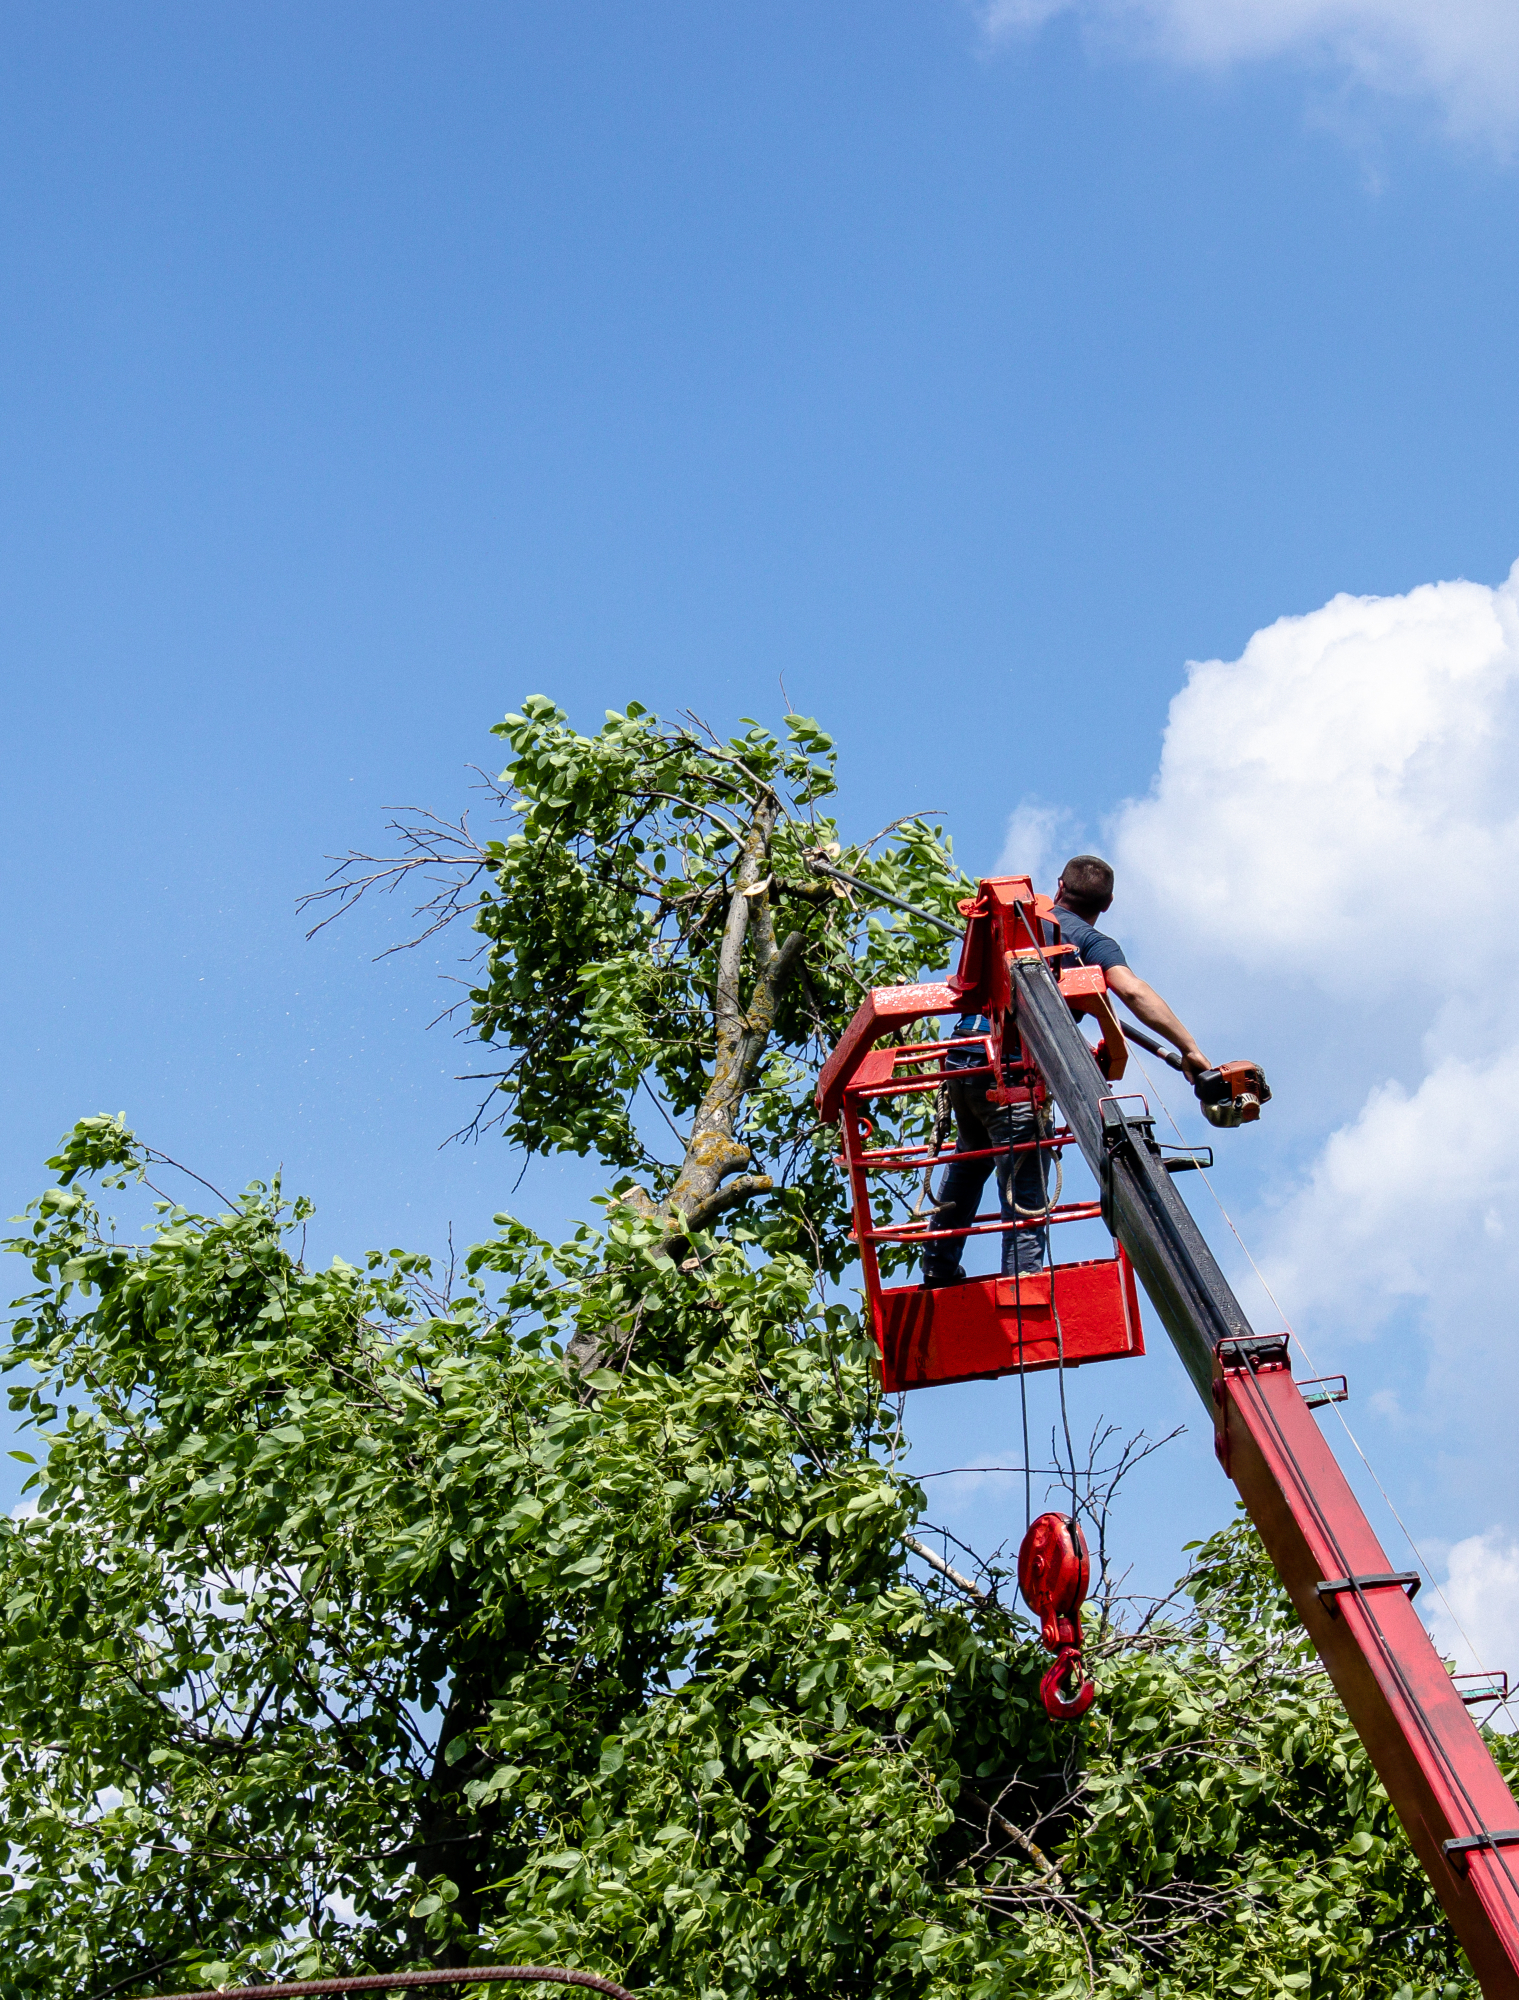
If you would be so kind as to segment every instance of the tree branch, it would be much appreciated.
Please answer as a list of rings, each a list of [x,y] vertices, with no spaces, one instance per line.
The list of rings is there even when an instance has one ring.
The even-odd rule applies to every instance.
[[[953,1568],[913,1534],[903,1534],[901,1538],[907,1548],[950,1582],[983,1609],[999,1608],[994,1597],[981,1590],[971,1581]]]
[[[709,1227],[720,1214],[773,1190],[775,1184],[771,1176],[764,1174],[742,1174],[713,1193],[684,1216],[684,1231],[694,1234]]]

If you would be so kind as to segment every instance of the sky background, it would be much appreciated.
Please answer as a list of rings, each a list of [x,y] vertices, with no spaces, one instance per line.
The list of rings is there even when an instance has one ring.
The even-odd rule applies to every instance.
[[[941,814],[968,869],[1054,868],[1077,845],[1102,844],[1121,869],[1111,927],[1215,1056],[1261,1059],[1278,1094],[1261,1126],[1221,1139],[1215,1186],[1319,1365],[1350,1372],[1355,1430],[1486,1664],[1519,1666],[1519,1465],[1512,1450],[1519,1175],[1512,1161],[1519,785],[1519,480],[1519,16],[1488,0],[1001,0],[629,4],[77,6],[0,9],[0,635],[4,696],[3,1196],[12,1215],[47,1182],[42,1162],[75,1116],[104,1108],[223,1188],[275,1171],[317,1201],[313,1254],[476,1240],[504,1204],[551,1233],[586,1211],[597,1178],[577,1163],[520,1168],[500,1144],[440,1146],[467,1114],[469,1053],[435,1028],[449,948],[376,962],[405,913],[372,908],[306,944],[296,899],[402,804],[457,810],[503,712],[543,690],[587,727],[630,698],[726,724],[794,704],[836,734],[852,831],[919,809]],[[1156,1326],[1148,1360],[1073,1378],[1073,1420],[1190,1431],[1135,1478],[1115,1526],[1138,1583],[1159,1588],[1230,1506],[1197,1402]],[[1015,1459],[1016,1386],[919,1397],[907,1413],[922,1470]],[[935,1482],[935,1517],[984,1548],[1022,1529],[1022,1492],[984,1472]],[[1186,1189],[1262,1330],[1281,1324],[1203,1188]]]

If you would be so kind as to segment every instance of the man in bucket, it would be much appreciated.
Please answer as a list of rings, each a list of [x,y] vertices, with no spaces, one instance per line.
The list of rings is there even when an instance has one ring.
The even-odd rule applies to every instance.
[[[957,1154],[982,1152],[987,1158],[951,1159],[935,1207],[935,1228],[961,1230],[973,1223],[985,1183],[995,1165],[1003,1221],[1034,1220],[1047,1210],[1046,1154],[1033,1143],[1040,1137],[1040,1114],[1025,1088],[1010,1105],[989,1101],[989,1078],[955,1074],[985,1066],[982,1048],[952,1049],[946,1059],[946,1086],[954,1117]],[[1095,855],[1078,855],[1066,863],[1060,878],[1054,906],[1062,941],[1077,949],[1060,963],[1102,967],[1109,988],[1140,1021],[1175,1045],[1190,1080],[1211,1067],[1190,1033],[1166,1002],[1129,968],[1121,946],[1094,925],[1112,904],[1114,883],[1112,867]],[[1005,1231],[1002,1238],[1002,1272],[1006,1274],[1038,1270],[1044,1261],[1047,1231],[1042,1225]],[[931,1242],[924,1258],[923,1284],[930,1288],[958,1282],[966,1275],[960,1265],[961,1238]],[[988,1034],[991,1023],[982,1015],[964,1015],[956,1024],[957,1038]],[[1016,1060],[1017,1048],[1004,1052],[1005,1061]]]

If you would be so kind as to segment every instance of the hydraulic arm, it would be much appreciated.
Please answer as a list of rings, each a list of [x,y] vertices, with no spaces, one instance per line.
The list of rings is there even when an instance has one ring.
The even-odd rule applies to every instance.
[[[1164,1156],[1143,1100],[1114,1090],[1127,1053],[1095,968],[1061,974],[1050,910],[1024,876],[982,882],[978,899],[960,906],[969,920],[957,973],[946,983],[878,990],[868,995],[819,1079],[818,1106],[824,1119],[840,1119],[869,1306],[888,1388],[901,1388],[1144,1353],[1129,1268],[1136,1273],[1212,1418],[1217,1456],[1234,1483],[1490,2000],[1519,2000],[1519,1808],[1413,1606],[1419,1575],[1393,1570],[1293,1377],[1288,1334],[1255,1334],[1177,1190],[1172,1172],[1192,1159]],[[981,1063],[990,1100],[1054,1100],[1067,1122],[1033,1143],[1052,1152],[1076,1145],[1099,1183],[1100,1204],[1051,1204],[1041,1214],[945,1232],[930,1212],[893,1225],[875,1216],[867,1177],[931,1165],[936,1152],[882,1140],[874,1125],[883,1102],[938,1087],[950,1051]],[[1118,1244],[1115,1261],[1060,1265],[1029,1275],[965,1281],[946,1290],[882,1286],[877,1247],[1010,1232],[1092,1217],[1098,1211]],[[918,1018],[961,1012],[990,1018],[984,1057],[968,1057],[966,1040],[875,1047]],[[1232,1064],[1222,1086],[1253,1117],[1267,1092],[1253,1065]],[[1105,1042],[1095,1054],[1077,1023],[1076,1013],[1096,1014]],[[1027,1082],[1008,1089],[1010,1064]]]
[[[1236,1487],[1488,1995],[1519,1997],[1519,1809],[1411,1603],[1420,1578],[1394,1571],[1292,1377],[1287,1335],[1256,1336],[1197,1229],[1160,1155],[1147,1118],[1130,1116],[1109,1090],[1040,950],[1015,951],[1010,967],[1019,1035],[1059,1102],[1103,1193],[1104,1211],[1214,1421],[1217,1455]]]

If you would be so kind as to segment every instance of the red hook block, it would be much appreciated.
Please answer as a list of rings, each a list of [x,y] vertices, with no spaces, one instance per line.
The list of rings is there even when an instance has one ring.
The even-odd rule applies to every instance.
[[[1075,1720],[1085,1713],[1095,1696],[1095,1686],[1083,1672],[1079,1612],[1090,1582],[1090,1557],[1081,1528],[1075,1519],[1050,1511],[1032,1523],[1019,1550],[1018,1585],[1027,1605],[1041,1620],[1041,1641],[1057,1658],[1040,1683],[1041,1700],[1052,1719]],[[1061,1692],[1068,1683],[1074,1683],[1074,1694]]]

